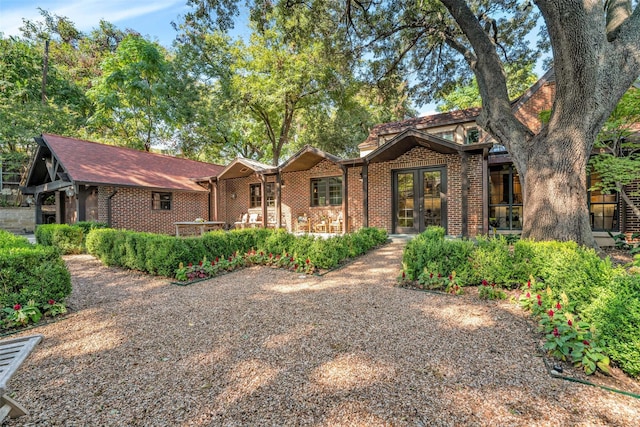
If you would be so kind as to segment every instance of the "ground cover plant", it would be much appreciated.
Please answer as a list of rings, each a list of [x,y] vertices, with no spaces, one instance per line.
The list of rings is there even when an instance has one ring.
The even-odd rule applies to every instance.
[[[41,245],[31,245],[25,238],[0,230],[0,287],[0,327],[5,329],[25,326],[29,323],[40,321],[43,315],[52,317],[66,312],[64,301],[71,291],[71,285],[70,276],[58,249],[54,247],[45,247]]]
[[[614,266],[608,258],[602,259],[593,249],[582,247],[573,242],[536,242],[529,240],[508,240],[502,237],[491,238],[481,237],[475,242],[446,240],[443,229],[433,228],[426,231],[409,242],[404,252],[401,285],[429,289],[455,271],[459,286],[478,285],[480,298],[500,299],[505,296],[504,290],[517,290],[519,304],[536,316],[546,340],[545,349],[552,355],[581,367],[589,374],[597,369],[608,372],[609,360],[633,377],[640,377],[640,275],[631,273],[620,267]]]

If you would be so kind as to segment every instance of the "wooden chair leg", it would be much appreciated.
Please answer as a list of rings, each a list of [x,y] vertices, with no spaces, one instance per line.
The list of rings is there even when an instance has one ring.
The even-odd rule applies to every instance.
[[[0,424],[7,415],[11,418],[16,418],[24,415],[28,415],[28,411],[17,402],[6,395],[0,396],[0,404],[4,405],[0,409]]]

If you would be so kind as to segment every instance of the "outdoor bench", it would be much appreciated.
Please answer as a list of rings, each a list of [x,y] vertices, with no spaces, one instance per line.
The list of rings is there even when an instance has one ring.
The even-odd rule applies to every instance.
[[[42,339],[42,335],[28,336],[0,341],[0,425],[6,417],[15,418],[29,413],[19,404],[9,397],[5,395],[7,382],[13,375],[35,347]]]

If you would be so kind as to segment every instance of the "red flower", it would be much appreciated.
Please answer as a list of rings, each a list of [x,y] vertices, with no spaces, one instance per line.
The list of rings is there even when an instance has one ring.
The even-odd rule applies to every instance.
[[[219,261],[219,257],[216,257],[215,262],[217,263]]]
[[[531,297],[530,293],[528,292],[527,291],[526,297],[529,298]]]
[[[188,267],[192,267],[194,265],[191,263],[192,262],[188,263]]]
[[[538,299],[537,304],[540,306],[542,306],[542,303],[540,299]]]
[[[306,264],[309,265],[310,264],[310,260],[308,257],[306,260]]]
[[[528,288],[531,288],[531,282],[532,281],[528,280],[527,285]]]
[[[430,279],[434,278],[433,277],[433,273],[430,273]]]
[[[554,312],[551,308],[548,312],[549,317],[553,317],[554,316]]]
[[[536,296],[539,302],[541,300],[541,296],[542,295],[538,294]]]
[[[51,299],[49,301],[48,299],[48,303],[49,305],[53,305],[55,304],[55,300]]]
[[[202,266],[203,264],[203,262],[201,261],[199,261],[199,266]]]
[[[15,311],[19,311],[22,308],[20,304],[15,304],[13,308]]]
[[[488,286],[488,284],[487,280],[483,279],[482,281],[482,285],[484,286]]]
[[[560,303],[558,302],[556,306],[557,310],[561,310],[562,307]]]
[[[405,279],[406,275],[406,274],[403,270],[402,274],[402,278]]]
[[[212,261],[211,264],[211,266],[215,266],[215,261]]]
[[[448,276],[450,281],[454,280],[453,279],[453,276],[451,275]]]
[[[553,335],[556,337],[558,337],[560,334],[557,327],[555,327],[553,331]]]
[[[260,256],[264,256],[264,252],[262,250],[260,253]]]
[[[571,326],[572,326],[572,322],[570,318],[567,322],[568,325]]]
[[[443,277],[442,276],[439,272],[438,274],[438,277],[439,279]]]
[[[585,340],[583,342],[584,345],[588,346],[590,345],[589,341]]]

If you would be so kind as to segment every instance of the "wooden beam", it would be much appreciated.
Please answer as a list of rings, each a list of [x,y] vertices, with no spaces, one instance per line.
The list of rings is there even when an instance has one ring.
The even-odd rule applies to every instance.
[[[67,187],[71,187],[73,184],[69,181],[65,181],[59,180],[35,186],[24,187],[22,190],[23,194],[35,194],[47,192],[51,192],[59,190]]]

